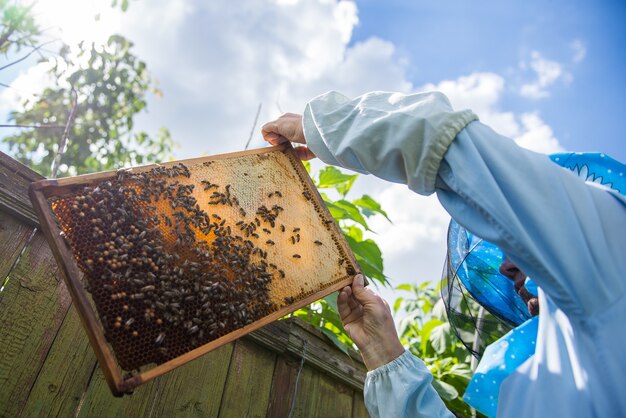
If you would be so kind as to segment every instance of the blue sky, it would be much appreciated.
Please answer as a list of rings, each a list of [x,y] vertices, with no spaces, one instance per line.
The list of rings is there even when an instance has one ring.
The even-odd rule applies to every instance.
[[[153,134],[164,125],[180,145],[176,150],[177,159],[240,150],[247,141],[259,102],[263,104],[259,124],[287,111],[301,113],[308,99],[334,88],[352,96],[372,90],[416,91],[438,89],[447,94],[455,108],[472,108],[483,121],[521,145],[541,152],[570,151],[602,151],[626,162],[622,125],[626,109],[626,64],[624,48],[626,37],[626,2],[563,0],[527,1],[498,0],[464,1],[401,0],[397,1],[279,0],[233,2],[225,0],[134,0],[126,14],[110,9],[110,0],[39,0],[35,9],[44,27],[52,27],[49,33],[71,43],[84,39],[102,43],[110,33],[120,32],[135,43],[134,52],[145,61],[165,96],[148,98],[148,111],[138,117],[136,126]],[[374,237],[382,248],[388,274],[394,284],[439,279],[445,255],[445,233],[449,218],[434,197],[425,198],[414,195],[404,185],[393,185],[362,175],[355,184],[355,197],[366,192],[381,202],[394,222],[392,226],[383,219],[371,219]],[[0,89],[0,119],[21,102],[18,92],[38,92],[45,83],[44,70],[34,57],[0,75],[0,82],[13,85],[16,89]],[[252,139],[251,148],[265,145],[258,133]],[[96,13],[102,14],[99,23],[92,20]]]
[[[532,77],[531,73],[519,71],[518,64],[530,50],[538,51],[545,57],[560,63],[571,73],[573,79],[569,84],[557,83],[551,88],[550,97],[534,100],[521,97],[515,91],[507,90],[502,98],[502,107],[514,111],[538,109],[543,119],[553,128],[555,135],[567,150],[603,151],[622,161],[626,160],[626,143],[622,133],[622,121],[626,111],[626,51],[623,46],[626,36],[626,1],[582,1],[578,0],[526,1],[501,0],[471,1],[425,1],[397,0],[387,1],[359,0],[359,23],[355,29],[352,42],[356,43],[374,35],[392,41],[411,64],[407,75],[416,86],[440,79],[452,79],[464,74],[480,71],[488,71],[518,77]],[[581,42],[587,51],[584,59],[578,63],[573,63],[571,45],[574,40]]]

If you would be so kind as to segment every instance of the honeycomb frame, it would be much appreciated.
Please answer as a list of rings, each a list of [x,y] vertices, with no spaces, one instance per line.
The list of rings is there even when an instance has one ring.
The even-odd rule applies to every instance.
[[[107,381],[114,395],[119,396],[150,380],[331,293],[350,283],[360,269],[350,249],[303,166],[289,144],[276,147],[169,162],[57,180],[45,180],[31,184],[31,199]]]

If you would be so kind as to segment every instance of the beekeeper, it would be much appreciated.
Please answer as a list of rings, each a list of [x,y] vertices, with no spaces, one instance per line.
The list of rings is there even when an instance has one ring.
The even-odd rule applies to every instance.
[[[353,99],[331,91],[308,102],[303,115],[287,114],[263,126],[262,133],[268,143],[279,144],[288,141],[302,145],[296,149],[302,159],[318,157],[324,162],[406,185],[415,192],[424,195],[436,193],[441,203],[460,227],[500,248],[514,267],[539,285],[539,318],[536,324],[534,352],[498,384],[493,403],[498,416],[550,417],[591,416],[626,416],[626,324],[626,201],[618,187],[624,187],[624,166],[600,154],[610,164],[600,164],[607,178],[581,178],[540,154],[525,150],[485,125],[470,110],[454,111],[445,96],[436,92],[409,95],[375,91]],[[372,417],[452,416],[431,385],[432,376],[423,363],[400,345],[388,305],[374,292],[364,287],[360,275],[351,287],[344,288],[337,299],[344,326],[361,351],[368,372],[365,387],[365,403]],[[579,173],[589,173],[581,165]],[[471,403],[471,392],[464,397]]]

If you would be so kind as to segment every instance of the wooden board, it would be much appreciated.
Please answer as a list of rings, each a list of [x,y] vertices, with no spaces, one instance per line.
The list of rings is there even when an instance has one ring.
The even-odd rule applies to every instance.
[[[211,352],[191,363],[186,364],[163,377],[159,396],[153,409],[154,416],[167,417],[177,416],[186,417],[217,417],[219,412],[235,343],[230,343]]]
[[[370,416],[365,406],[363,393],[359,391],[355,391],[353,396],[352,413],[352,418],[369,418]]]
[[[292,398],[293,407],[290,411],[292,417],[350,417],[352,413],[352,404],[353,390],[347,387],[334,382],[326,375],[311,367],[305,366],[297,379],[297,393],[294,393],[295,399]]]
[[[0,257],[0,286],[2,286],[11,269],[14,265],[27,240],[31,233],[33,228],[21,222],[13,216],[5,212],[0,212],[0,253],[3,257]],[[0,293],[0,298],[3,296]]]
[[[30,202],[28,195],[28,188],[31,182],[44,179],[44,177],[5,154],[0,151],[0,206],[6,212],[18,218],[30,226],[38,226],[38,220]]]
[[[284,356],[278,358],[275,366],[267,414],[267,418],[277,418],[288,417],[295,393],[298,370],[301,363],[301,359],[293,358],[290,356]]]
[[[240,340],[235,343],[235,347],[229,369],[219,414],[219,417],[227,418],[232,417],[265,417],[268,406],[273,372],[276,356],[244,340]]]
[[[70,302],[69,297],[63,286],[58,286],[57,266],[50,254],[49,248],[42,234],[38,233],[33,239],[12,271],[10,279],[0,300],[0,385],[4,388],[0,393],[0,404],[8,415],[14,415],[23,408],[30,389],[36,378],[59,328],[67,312]]]
[[[188,160],[136,168],[119,173],[100,173],[67,179],[42,181],[31,185],[31,197],[101,366],[113,392],[120,394],[269,323],[350,283],[360,268],[306,172],[290,147],[282,146],[267,149]],[[134,312],[140,302],[109,302],[108,298],[129,297],[125,294],[95,289],[100,283],[145,282],[144,278],[124,262],[125,275],[111,271],[121,266],[119,259],[102,258],[103,251],[93,242],[104,229],[111,244],[117,236],[108,229],[118,218],[89,218],[90,222],[101,221],[94,230],[85,220],[82,205],[88,206],[79,196],[93,195],[102,188],[114,189],[110,182],[139,190],[134,204],[159,222],[146,229],[159,237],[158,246],[166,254],[174,254],[187,261],[197,254],[193,248],[215,249],[225,235],[218,235],[218,229],[254,248],[246,262],[265,274],[262,291],[255,291],[255,297],[262,293],[264,306],[248,298],[236,310],[246,309],[246,316],[232,310],[233,324],[221,319],[227,326],[224,332],[216,330],[217,336],[198,340],[170,330],[182,323],[190,335],[207,325],[200,320],[192,296],[215,292],[204,282],[194,284],[187,311],[195,310],[198,325],[169,313],[170,305],[176,315],[180,303],[174,302],[163,308],[164,322],[172,326],[157,336],[170,335],[168,344],[181,338],[192,339],[185,349],[165,347],[172,353],[162,360],[148,354],[143,364],[163,363],[154,367],[148,365],[132,378],[123,379],[120,364],[139,364],[129,362],[147,350],[155,352],[157,348],[146,348],[147,340],[153,341],[158,332],[145,313],[148,325],[138,325],[137,316],[127,316],[120,308]],[[186,248],[180,234],[182,227],[170,228],[180,204],[170,196],[179,194],[182,188],[193,203],[183,209],[196,216],[201,210],[205,219],[216,219],[214,228],[207,231],[197,222],[191,228],[188,220],[185,227],[192,244]],[[216,280],[214,273],[193,271],[193,277],[181,268],[179,276],[190,283],[199,276],[209,277],[213,286],[233,286],[241,292],[256,285],[222,268],[223,276]],[[164,273],[164,264],[157,266],[156,279],[140,289],[158,302],[151,315],[158,315],[164,300],[159,292],[167,293],[160,275]],[[89,277],[90,290],[104,296],[95,300],[96,310],[79,277],[83,270]],[[139,242],[146,234],[133,229],[132,235],[123,235],[125,240],[108,248],[118,250],[122,242]],[[141,190],[152,190],[159,181],[169,186],[168,199]],[[128,178],[158,178],[143,189],[138,180],[128,183]],[[125,207],[118,217],[127,220],[130,209]],[[105,337],[105,332],[113,337],[113,350]],[[212,269],[218,264],[203,263],[201,268]],[[63,227],[69,244],[59,235]],[[213,327],[219,320],[207,319]],[[188,173],[180,176],[177,169]],[[110,275],[104,280],[102,271]],[[116,210],[114,206],[103,214]]]
[[[74,416],[87,389],[97,366],[96,359],[83,330],[76,310],[70,307],[61,327],[29,393],[27,402],[20,416],[26,417],[47,415],[61,417],[67,417]],[[111,396],[107,387],[106,387],[107,395]]]

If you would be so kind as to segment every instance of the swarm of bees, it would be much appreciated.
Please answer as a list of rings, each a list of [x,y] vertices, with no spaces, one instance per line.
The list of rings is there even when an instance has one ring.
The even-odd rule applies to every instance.
[[[165,362],[255,321],[281,308],[270,299],[269,284],[286,276],[284,271],[267,260],[267,252],[258,245],[271,246],[276,244],[268,235],[288,232],[283,224],[277,224],[284,209],[276,203],[272,207],[261,206],[248,218],[230,185],[220,185],[204,179],[198,186],[209,195],[208,202],[198,202],[194,194],[195,184],[189,184],[190,172],[184,164],[168,167],[158,166],[148,171],[137,173],[121,169],[114,178],[81,188],[71,195],[51,199],[52,208],[58,219],[65,238],[85,275],[84,286],[91,294],[108,340],[114,349],[120,365],[124,370],[133,370],[147,364]],[[206,209],[221,206],[232,206],[244,219],[233,224]],[[292,228],[289,240],[293,246],[301,241],[300,228]],[[283,198],[279,190],[268,194],[271,199]],[[166,205],[167,211],[158,211],[156,205]],[[292,253],[293,260],[301,258],[300,254]],[[266,234],[258,242],[259,234]]]

